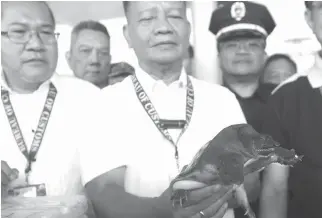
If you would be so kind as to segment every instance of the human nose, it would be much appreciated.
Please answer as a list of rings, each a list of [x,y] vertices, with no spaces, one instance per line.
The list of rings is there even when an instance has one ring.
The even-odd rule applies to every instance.
[[[89,58],[92,63],[98,63],[99,61],[99,57],[98,53],[94,48],[91,53]]]
[[[173,34],[173,28],[172,26],[167,19],[165,15],[161,15],[163,16],[159,16],[156,23],[155,32],[157,34]]]
[[[39,35],[40,34],[36,31],[30,31],[29,34],[29,40],[27,41],[26,48],[28,50],[42,51],[45,50],[45,47],[43,42]]]

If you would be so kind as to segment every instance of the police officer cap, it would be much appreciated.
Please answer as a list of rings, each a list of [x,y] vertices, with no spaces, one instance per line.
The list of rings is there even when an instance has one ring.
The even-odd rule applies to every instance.
[[[267,8],[263,5],[251,2],[245,1],[233,1],[229,2],[227,1],[222,4],[222,6],[219,2],[218,8],[212,13],[211,21],[210,22],[209,31],[216,35],[218,41],[229,38],[238,36],[245,37],[261,37],[266,38],[274,29],[276,25],[274,20]]]
[[[313,2],[311,1],[305,1],[305,5],[307,9],[311,9],[312,5]]]

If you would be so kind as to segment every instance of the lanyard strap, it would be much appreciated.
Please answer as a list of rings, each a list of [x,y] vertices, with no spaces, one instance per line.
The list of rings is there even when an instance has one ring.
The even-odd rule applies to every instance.
[[[27,175],[31,170],[31,164],[37,160],[35,158],[39,150],[41,143],[43,139],[46,128],[52,111],[55,99],[57,94],[57,90],[55,86],[51,82],[48,93],[44,107],[39,120],[37,128],[35,132],[31,147],[29,153],[26,144],[15,113],[9,96],[9,92],[2,87],[1,88],[1,97],[3,104],[10,126],[18,147],[22,154],[26,157],[27,161],[27,165],[25,171]]]
[[[176,143],[174,141],[166,128],[163,128],[160,118],[154,106],[138,80],[135,74],[131,76],[137,97],[141,103],[144,109],[160,132],[162,133],[164,137],[172,143],[175,149],[175,156],[178,170],[179,168],[179,156],[178,151],[177,144],[180,138],[183,134],[187,128],[190,122],[192,116],[194,105],[194,91],[192,83],[189,77],[187,75],[187,85],[186,106],[186,120],[178,139]]]

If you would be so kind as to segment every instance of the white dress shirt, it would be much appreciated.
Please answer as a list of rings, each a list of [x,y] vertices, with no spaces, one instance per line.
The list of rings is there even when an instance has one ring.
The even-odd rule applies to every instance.
[[[96,140],[95,136],[94,125],[98,125],[100,119],[96,118],[100,91],[91,84],[74,78],[70,78],[54,75],[50,80],[57,89],[57,94],[49,121],[43,139],[36,157],[36,161],[32,164],[32,168],[29,178],[29,184],[45,184],[47,195],[51,196],[56,195],[69,195],[79,193],[83,189],[79,164],[78,147],[85,146],[89,146],[92,141]],[[49,88],[49,81],[41,85],[38,90],[30,94],[18,94],[9,89],[3,78],[0,85],[9,90],[10,99],[28,150],[29,151],[40,116],[43,109]],[[17,168],[19,172],[19,178],[13,182],[12,186],[25,185],[25,175],[24,171],[27,164],[27,160],[18,147],[9,124],[3,105],[1,100],[0,107],[0,137],[1,159],[7,162],[11,168]]]
[[[176,165],[174,146],[162,135],[145,111],[136,95],[130,76],[120,83],[108,87],[103,90],[104,97],[108,103],[108,114],[109,120],[105,126],[108,137],[106,146],[98,147],[87,153],[87,159],[91,155],[96,160],[91,163],[91,168],[86,162],[82,164],[84,171],[85,183],[102,174],[119,166],[126,165],[127,169],[125,185],[127,192],[140,196],[151,197],[158,196],[167,189],[170,183],[182,168],[190,162],[199,149],[213,138],[224,128],[230,125],[240,123],[246,123],[243,113],[234,94],[224,87],[208,83],[189,77],[193,83],[195,99],[193,114],[189,126],[178,142],[179,159],[180,169]],[[161,81],[156,81],[141,69],[137,69],[136,74],[139,81],[162,119],[185,119],[186,91],[186,73],[182,72],[179,80],[167,86]],[[174,138],[179,134],[178,130],[168,131]]]

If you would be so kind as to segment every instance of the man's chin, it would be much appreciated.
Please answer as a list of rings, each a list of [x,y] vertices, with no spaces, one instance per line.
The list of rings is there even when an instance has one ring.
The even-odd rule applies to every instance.
[[[155,62],[162,65],[173,64],[175,62],[179,61],[180,59],[181,58],[170,56],[159,56],[161,57],[154,58],[154,62]]]
[[[229,73],[230,75],[241,76],[252,76],[252,75],[254,76],[259,74],[259,72],[255,71],[252,69],[253,70],[247,69],[240,69],[240,68],[236,71],[234,71]]]
[[[43,83],[50,79],[53,76],[54,72],[50,73],[48,71],[44,72],[45,71],[40,71],[34,70],[36,71],[28,72],[24,72],[21,76],[26,82],[31,83]]]

